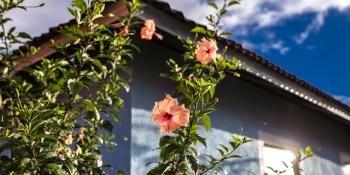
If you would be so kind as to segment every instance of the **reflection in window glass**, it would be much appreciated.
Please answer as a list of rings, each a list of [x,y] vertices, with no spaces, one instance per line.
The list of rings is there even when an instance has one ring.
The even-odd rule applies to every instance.
[[[291,168],[292,166],[292,162],[295,158],[295,156],[292,151],[282,149],[268,146],[265,145],[263,151],[263,159],[264,169],[265,175],[274,175],[274,174],[271,169],[267,168],[270,167],[274,168],[273,169],[282,171],[284,170],[288,170],[282,175],[294,175],[293,169]],[[287,167],[283,164],[285,163],[289,168],[285,168]]]
[[[347,165],[344,165],[343,169],[344,175],[350,175],[350,164],[345,164]]]

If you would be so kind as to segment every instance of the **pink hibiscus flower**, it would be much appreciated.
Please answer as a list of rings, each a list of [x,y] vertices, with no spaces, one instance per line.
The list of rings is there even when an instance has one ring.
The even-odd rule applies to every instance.
[[[218,48],[215,41],[216,40],[209,39],[208,41],[206,38],[202,38],[199,42],[198,44],[199,46],[195,51],[196,59],[202,64],[206,64],[210,62],[215,61],[215,59],[220,55],[218,54],[217,53]]]
[[[189,110],[184,107],[186,106],[182,105],[178,105],[177,99],[172,98],[170,95],[166,95],[165,99],[161,101],[155,102],[155,104],[152,113],[152,117],[154,121],[160,125],[160,128],[162,132],[171,132],[178,128],[182,126],[186,126],[188,124],[189,120]]]
[[[163,36],[155,32],[156,31],[155,24],[154,20],[150,19],[146,19],[144,23],[144,27],[141,28],[141,33],[140,31],[141,37],[142,39],[151,40],[153,37],[154,34],[158,39],[162,40],[163,38]]]

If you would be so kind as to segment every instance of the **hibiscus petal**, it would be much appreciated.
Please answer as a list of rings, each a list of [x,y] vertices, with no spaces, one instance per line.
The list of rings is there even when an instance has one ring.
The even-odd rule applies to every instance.
[[[186,106],[182,105],[180,106],[176,106],[171,109],[171,114],[174,116],[173,121],[181,126],[186,126],[188,124],[189,120],[189,110],[184,107]]]

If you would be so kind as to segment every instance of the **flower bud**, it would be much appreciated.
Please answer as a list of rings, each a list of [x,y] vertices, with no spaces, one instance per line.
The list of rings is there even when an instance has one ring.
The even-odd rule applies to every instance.
[[[125,28],[117,34],[120,36],[123,37],[127,35],[128,35],[129,32],[127,27]]]
[[[66,137],[65,142],[67,145],[71,145],[73,143],[73,139],[72,134],[68,134]]]
[[[64,152],[64,147],[60,146],[62,147],[58,147],[56,150],[57,153],[59,154],[63,154]]]
[[[118,28],[124,26],[124,22],[119,22],[117,23],[116,23],[112,25],[114,28]]]
[[[186,78],[188,81],[192,81],[193,74],[191,74]]]
[[[86,128],[82,127],[80,128],[79,139],[82,144],[84,143],[84,139],[83,141],[84,137],[84,129]]]

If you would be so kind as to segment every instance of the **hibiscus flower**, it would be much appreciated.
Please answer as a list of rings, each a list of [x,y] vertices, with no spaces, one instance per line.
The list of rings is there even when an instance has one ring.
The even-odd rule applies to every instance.
[[[141,28],[141,33],[140,31],[141,37],[142,39],[151,40],[153,37],[154,34],[158,39],[162,40],[163,36],[155,32],[156,31],[155,24],[154,20],[150,19],[146,19],[144,23],[144,27]]]
[[[152,117],[154,121],[160,125],[160,128],[162,132],[171,132],[178,128],[182,126],[186,126],[188,124],[189,120],[189,110],[184,107],[186,106],[182,105],[178,105],[177,99],[172,98],[170,95],[166,95],[165,99],[161,101],[155,102],[155,104],[152,113]]]
[[[206,64],[210,62],[215,61],[218,56],[220,56],[221,55],[217,54],[218,47],[217,46],[215,40],[209,39],[208,41],[206,38],[202,38],[199,42],[198,44],[198,48],[195,51],[196,59],[202,64]]]

